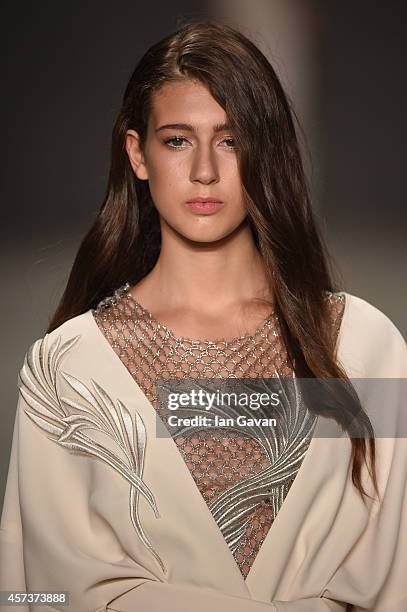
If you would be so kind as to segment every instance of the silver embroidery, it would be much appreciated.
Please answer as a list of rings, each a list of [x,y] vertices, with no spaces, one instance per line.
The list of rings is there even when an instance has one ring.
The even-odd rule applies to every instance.
[[[48,438],[66,448],[87,455],[98,458],[108,465],[129,482],[130,486],[129,506],[132,524],[143,543],[155,557],[164,572],[165,565],[149,540],[141,525],[138,508],[139,494],[145,498],[155,513],[156,518],[160,517],[154,495],[142,479],[146,444],[146,428],[140,415],[136,412],[133,420],[129,411],[118,398],[115,403],[102,387],[91,378],[92,391],[74,376],[61,372],[64,379],[79,397],[79,401],[70,397],[59,397],[56,384],[56,375],[57,369],[65,353],[71,349],[81,336],[77,335],[60,345],[61,337],[57,335],[48,352],[46,344],[48,333],[43,338],[36,341],[29,349],[19,375],[19,391],[31,410],[25,409],[25,413],[36,425],[49,434]],[[116,454],[84,433],[85,429],[101,432],[112,439],[125,456],[125,461]]]
[[[279,512],[289,487],[298,472],[310,443],[317,418],[305,405],[295,374],[282,378],[276,370],[274,379],[226,380],[225,390],[229,393],[245,391],[249,393],[279,392],[280,402],[273,415],[278,417],[279,429],[278,434],[270,427],[256,424],[245,427],[244,434],[257,442],[266,454],[269,465],[260,472],[240,480],[233,484],[208,505],[232,553],[236,552],[251,520],[253,511],[262,503],[270,504],[274,517]],[[230,416],[234,421],[239,415],[249,418],[254,416],[252,410],[246,406],[225,403],[219,406],[213,405],[209,412],[202,406],[195,408],[179,406],[177,414],[192,417],[204,414],[226,419]],[[172,435],[191,439],[191,435],[203,433],[209,428],[202,425],[181,425],[172,427]],[[165,398],[165,394],[176,389],[178,393],[189,390],[190,385],[182,380],[172,380],[169,386],[166,380],[159,383],[159,398]],[[218,431],[219,435],[226,435],[226,431],[242,433],[242,427],[225,425]],[[270,416],[265,408],[260,406],[254,415],[259,419],[266,419]],[[212,388],[195,380],[193,388],[211,392]],[[165,400],[158,408],[159,413],[166,417]],[[216,388],[223,390],[220,379],[216,379]],[[218,432],[215,427],[212,432]]]

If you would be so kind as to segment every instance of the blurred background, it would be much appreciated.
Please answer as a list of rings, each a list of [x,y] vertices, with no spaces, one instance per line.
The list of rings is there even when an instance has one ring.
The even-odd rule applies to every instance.
[[[2,394],[0,440],[0,508],[3,500],[17,400],[17,377],[25,352],[32,342],[43,335],[64,288],[76,252],[103,199],[108,176],[111,132],[128,78],[139,58],[152,44],[190,19],[217,18],[239,29],[262,49],[277,71],[301,121],[306,138],[306,165],[312,186],[315,209],[342,281],[342,289],[361,297],[380,308],[407,337],[406,244],[405,161],[407,89],[405,71],[407,40],[405,33],[407,5],[395,0],[390,3],[362,0],[346,3],[329,0],[218,0],[195,2],[183,0],[138,2],[93,0],[58,3],[45,0],[38,2],[5,3],[2,13],[2,114],[3,136],[1,172],[1,276],[3,280],[2,321]]]

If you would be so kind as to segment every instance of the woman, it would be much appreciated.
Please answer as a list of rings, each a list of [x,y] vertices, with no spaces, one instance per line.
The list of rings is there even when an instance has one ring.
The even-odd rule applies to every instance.
[[[95,222],[79,249],[62,299],[45,335],[29,348],[19,377],[19,398],[1,529],[2,590],[69,592],[69,609],[80,611],[296,611],[368,610],[394,612],[407,609],[406,440],[396,435],[403,400],[400,380],[407,376],[406,343],[390,320],[367,301],[334,289],[312,213],[290,107],[274,70],[258,49],[238,31],[211,21],[188,24],[147,50],[129,81],[113,132],[112,163],[106,197]],[[275,431],[261,420],[240,427],[237,417],[270,416],[272,408],[221,404],[213,407],[212,417],[224,416],[226,425],[170,421],[175,411],[169,400],[179,399],[177,416],[208,414],[208,405],[181,402],[183,392],[191,397],[194,383],[209,398],[212,380],[257,399],[277,382]],[[394,379],[391,396],[365,386],[358,390],[356,380]],[[375,439],[377,397],[386,402],[386,432]],[[66,609],[62,597],[54,593],[48,601],[52,609]]]

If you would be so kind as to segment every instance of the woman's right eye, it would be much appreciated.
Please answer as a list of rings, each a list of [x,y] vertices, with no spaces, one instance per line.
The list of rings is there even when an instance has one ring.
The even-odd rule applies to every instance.
[[[184,148],[175,144],[170,144],[176,142],[180,143],[181,142],[186,141],[186,138],[182,137],[171,137],[164,140],[165,144],[168,144],[170,147],[175,148]]]

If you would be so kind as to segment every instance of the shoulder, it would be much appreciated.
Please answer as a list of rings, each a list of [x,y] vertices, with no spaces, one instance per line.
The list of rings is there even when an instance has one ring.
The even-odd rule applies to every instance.
[[[90,309],[85,312],[69,319],[50,332],[44,335],[44,338],[47,338],[51,341],[57,337],[61,337],[61,339],[66,339],[75,335],[83,335],[88,334],[94,323],[93,309]]]
[[[379,344],[383,342],[393,341],[405,344],[405,341],[400,331],[389,317],[378,308],[366,300],[347,292],[343,292],[345,299],[345,305],[343,321],[343,331],[349,331],[356,335],[360,341],[364,339],[368,344],[372,343]]]
[[[23,373],[28,371],[41,372],[44,376],[48,376],[50,380],[55,380],[56,374],[62,362],[72,361],[80,368],[81,361],[91,359],[95,354],[95,348],[100,334],[91,309],[83,313],[71,318],[50,332],[38,338],[27,348],[19,374],[19,387]]]
[[[93,378],[103,382],[104,388],[114,387],[115,382],[110,373],[111,367],[111,350],[96,323],[91,309],[82,314],[75,316],[48,333],[34,341],[27,350],[17,376],[17,385],[19,393],[18,411],[28,412],[36,423],[50,433],[57,431],[60,426],[59,420],[69,416],[64,403],[78,407],[78,402],[83,402],[85,412],[89,410],[89,406],[99,406],[94,387]]]
[[[337,349],[340,362],[355,376],[386,377],[403,377],[407,375],[407,348],[405,340],[397,327],[385,313],[364,299],[349,293],[343,292],[345,299],[345,306],[339,333]]]

